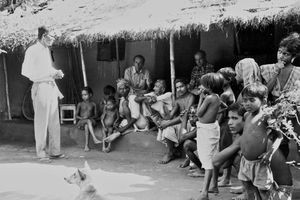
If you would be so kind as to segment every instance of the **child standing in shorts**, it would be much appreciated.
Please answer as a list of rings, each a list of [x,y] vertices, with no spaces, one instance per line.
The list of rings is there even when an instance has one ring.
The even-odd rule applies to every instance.
[[[271,159],[276,150],[278,149],[283,137],[280,131],[275,130],[271,131],[268,128],[267,120],[262,110],[262,107],[267,101],[268,90],[266,86],[260,83],[254,83],[245,87],[241,93],[245,109],[246,109],[244,130],[240,140],[240,146],[242,155],[239,173],[238,174],[238,178],[242,181],[245,188],[247,199],[254,199],[261,200],[270,199],[270,192],[274,183],[273,176],[270,166]],[[272,133],[272,140],[271,145],[268,145],[269,137],[268,133]]]
[[[213,157],[219,150],[220,128],[218,123],[217,118],[218,113],[221,102],[219,95],[223,92],[224,79],[222,75],[218,73],[208,73],[201,77],[201,81],[200,96],[197,111],[198,120],[197,125],[197,149],[199,158],[205,171],[205,175],[204,180],[202,191],[199,199],[204,200],[208,199],[208,195],[210,182],[213,177],[212,193],[218,193],[217,178],[218,176],[214,169],[212,162]]]

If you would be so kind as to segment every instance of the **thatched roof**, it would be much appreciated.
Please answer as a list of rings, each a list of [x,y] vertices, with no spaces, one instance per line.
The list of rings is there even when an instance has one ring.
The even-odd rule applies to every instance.
[[[54,31],[57,38],[57,43],[71,43],[75,44],[79,41],[92,42],[96,40],[107,39],[118,37],[135,40],[155,38],[163,38],[168,37],[171,31],[182,34],[187,34],[194,30],[199,31],[208,30],[211,23],[221,27],[225,24],[230,23],[238,24],[244,26],[260,27],[271,23],[288,21],[292,22],[299,22],[300,0],[49,0],[45,0],[42,7],[28,5],[23,5],[17,8],[13,14],[9,14],[5,11],[0,12],[0,46],[14,47],[19,46],[24,46],[36,38],[37,30],[38,26],[45,25]],[[22,10],[27,7],[26,11]]]

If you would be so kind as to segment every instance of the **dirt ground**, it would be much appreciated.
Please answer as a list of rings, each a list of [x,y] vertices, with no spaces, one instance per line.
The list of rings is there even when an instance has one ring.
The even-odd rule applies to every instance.
[[[157,154],[150,154],[135,152],[112,152],[108,154],[95,149],[87,153],[77,147],[64,148],[63,151],[69,158],[67,159],[55,160],[51,163],[40,163],[35,157],[35,152],[33,146],[28,146],[5,144],[0,144],[0,199],[11,200],[23,199],[22,200],[31,199],[36,200],[40,199],[52,200],[73,199],[79,191],[78,187],[74,185],[70,185],[62,179],[72,174],[76,168],[82,168],[86,160],[92,169],[91,175],[95,184],[98,189],[100,194],[110,199],[123,200],[124,199],[132,200],[136,199],[151,200],[183,200],[198,196],[203,182],[203,178],[192,178],[187,176],[188,169],[181,169],[177,167],[184,159],[176,160],[166,165],[161,165],[156,162],[162,156]],[[229,188],[220,188],[220,193],[217,195],[210,195],[210,199],[219,200],[227,200],[236,195],[229,193]],[[293,173],[296,177],[295,184],[300,189],[300,172],[293,169]],[[232,177],[233,186],[238,186],[239,182],[236,177]]]

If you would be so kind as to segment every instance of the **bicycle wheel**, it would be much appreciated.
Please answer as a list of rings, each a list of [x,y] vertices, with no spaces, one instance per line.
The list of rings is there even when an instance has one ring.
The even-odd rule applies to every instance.
[[[32,100],[31,95],[31,86],[33,85],[30,85],[26,90],[26,91],[23,98],[22,105],[22,113],[24,117],[28,120],[31,120],[31,122],[34,118],[34,112]]]

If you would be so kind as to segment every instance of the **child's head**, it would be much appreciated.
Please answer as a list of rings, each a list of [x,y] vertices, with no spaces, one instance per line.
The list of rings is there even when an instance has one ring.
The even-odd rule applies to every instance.
[[[257,82],[257,83],[250,84],[245,87],[242,91],[241,93],[243,98],[243,104],[246,110],[247,111],[253,113],[251,112],[255,112],[260,109],[261,106],[267,102],[268,90],[266,86],[261,83]]]
[[[183,95],[188,91],[187,88],[187,83],[185,79],[176,79],[175,82],[176,93],[177,97],[179,97]]]
[[[103,92],[105,96],[105,97],[114,96],[115,96],[116,90],[113,86],[109,85],[107,85],[103,88]]]
[[[278,61],[282,61],[286,63],[287,64],[291,63],[292,59],[299,54],[300,50],[300,35],[297,33],[291,33],[290,35],[282,39],[279,45],[277,56]]]
[[[235,78],[236,74],[235,70],[230,67],[224,67],[226,68],[222,68],[217,72],[223,75],[224,79],[224,86],[230,85],[231,83]]]
[[[155,82],[155,84],[153,89],[155,94],[156,95],[160,95],[164,93],[166,88],[166,84],[165,80],[159,79]]]
[[[114,110],[116,107],[117,102],[115,98],[116,97],[110,96],[109,96],[106,103],[106,109],[109,110]]]
[[[243,127],[244,127],[244,123],[245,119],[244,120],[244,115],[246,111],[244,107],[239,103],[232,103],[228,108],[228,125],[229,129],[232,134],[242,133]]]
[[[91,99],[89,98],[93,96],[93,92],[91,88],[87,86],[83,88],[81,92],[82,99],[85,101]]]
[[[198,118],[196,114],[197,110],[197,105],[192,105],[189,110],[188,113],[189,120],[191,125],[194,126],[196,125],[196,122]]]
[[[202,86],[203,87],[211,93],[215,93],[219,95],[223,93],[224,77],[219,73],[208,73],[202,76],[200,81]]]

